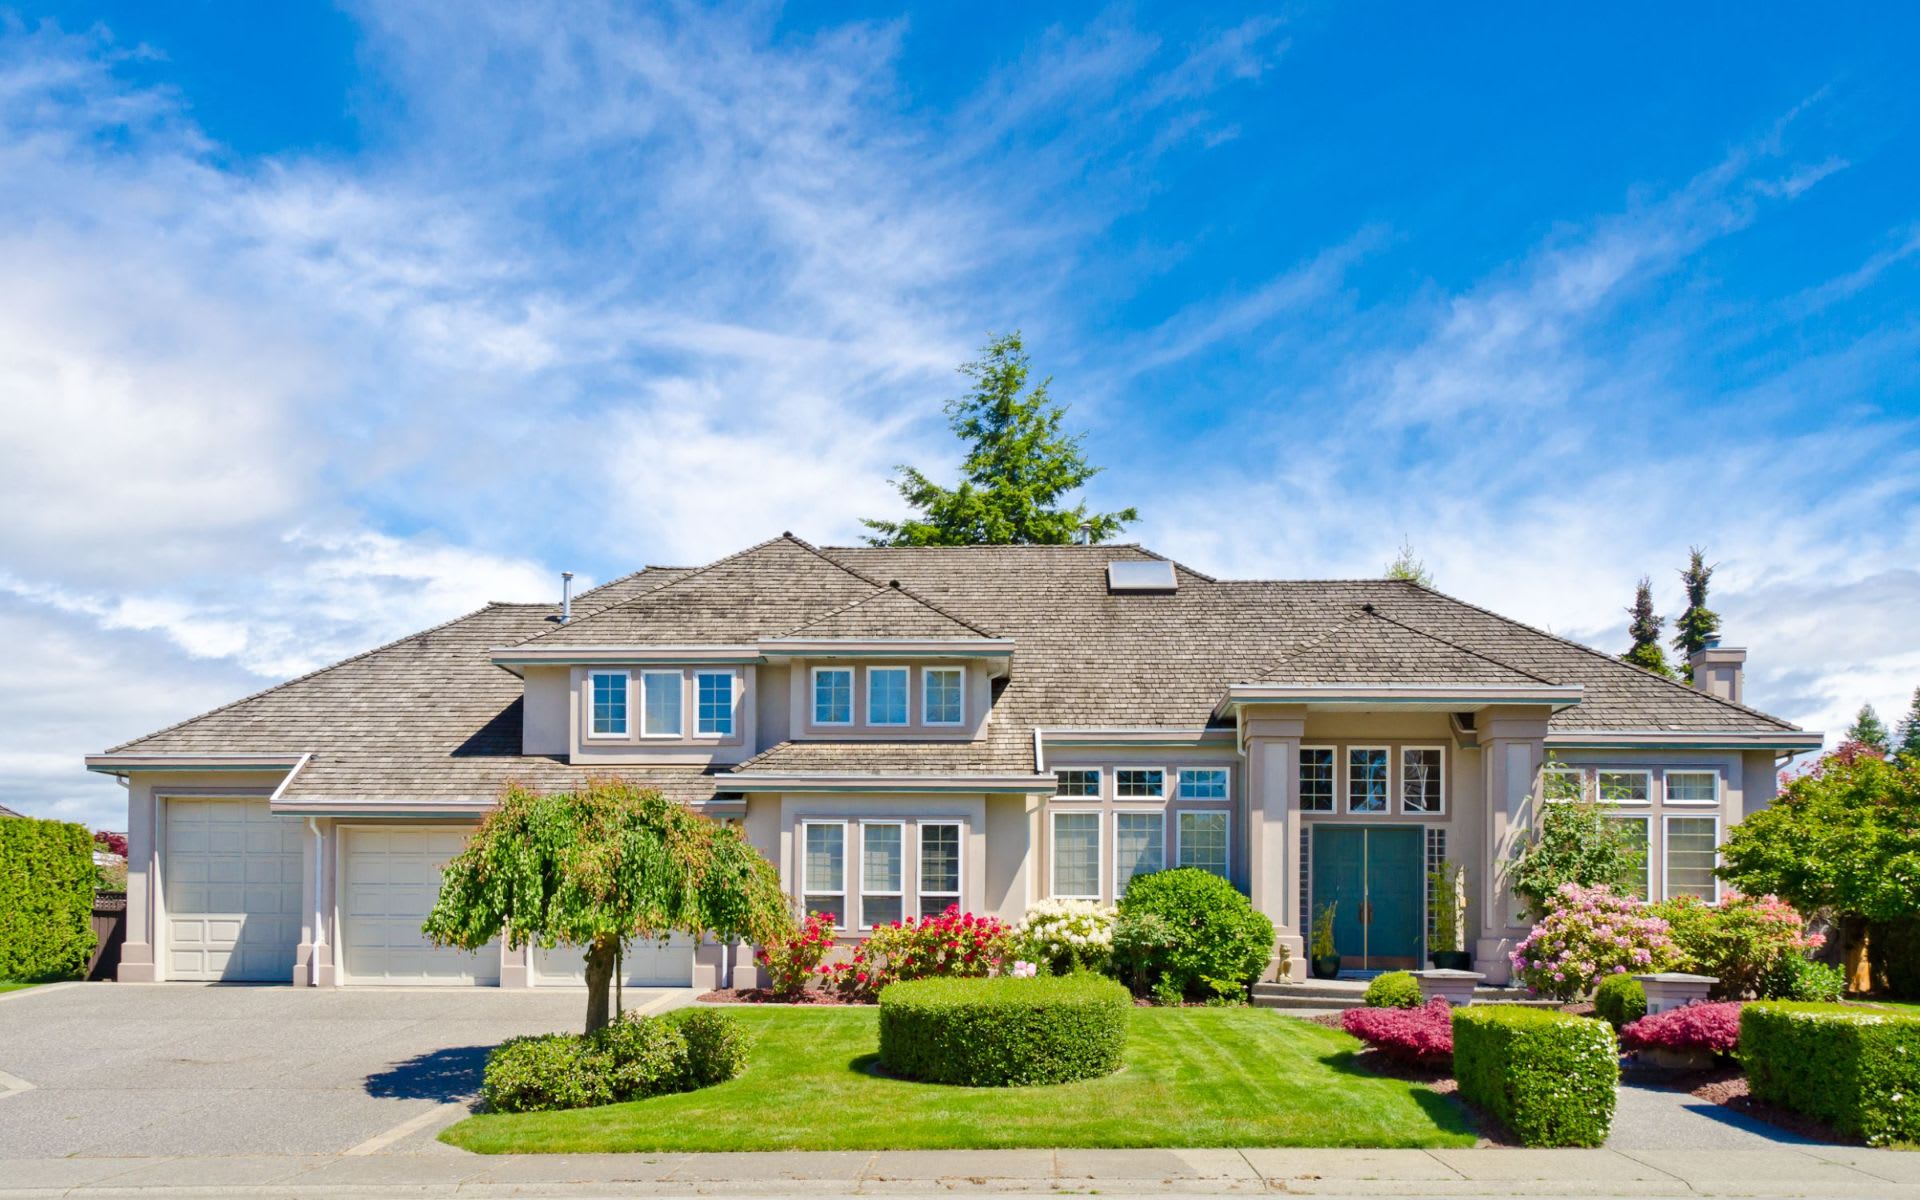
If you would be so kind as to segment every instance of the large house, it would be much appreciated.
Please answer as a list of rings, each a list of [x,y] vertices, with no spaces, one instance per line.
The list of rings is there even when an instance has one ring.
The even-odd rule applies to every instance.
[[[273,980],[307,984],[579,984],[579,952],[498,947],[476,954],[430,947],[419,933],[445,862],[510,781],[547,790],[618,776],[741,826],[778,869],[796,904],[837,913],[845,933],[952,905],[1013,920],[1045,896],[1113,901],[1136,873],[1183,864],[1224,874],[1276,922],[1285,970],[1300,975],[1311,915],[1332,904],[1338,950],[1351,968],[1414,966],[1429,952],[1429,868],[1446,859],[1466,866],[1470,904],[1465,950],[1497,981],[1527,924],[1500,871],[1556,796],[1604,795],[1645,846],[1645,896],[1716,895],[1716,848],[1728,826],[1770,801],[1782,758],[1819,747],[1821,737],[1741,704],[1744,651],[1712,646],[1693,657],[1693,686],[1660,678],[1595,651],[1409,582],[1217,580],[1133,545],[821,549],[786,534],[696,569],[650,567],[555,605],[498,603],[89,758],[88,767],[128,781],[131,855],[123,980]],[[634,946],[624,962],[635,984],[747,984],[752,965],[738,946]]]

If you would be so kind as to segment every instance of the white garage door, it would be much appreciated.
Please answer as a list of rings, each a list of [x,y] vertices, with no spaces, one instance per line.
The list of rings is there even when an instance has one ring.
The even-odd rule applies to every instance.
[[[469,828],[417,828],[343,829],[342,952],[345,983],[444,984],[498,984],[500,959],[497,942],[477,952],[434,947],[420,930],[438,895],[442,866],[463,847]]]
[[[625,985],[631,987],[683,987],[691,985],[694,950],[692,939],[677,935],[665,944],[648,941],[628,944],[624,955]],[[550,950],[535,948],[533,955],[535,982],[541,986],[585,986],[584,949],[570,947],[556,947]]]
[[[266,800],[166,800],[163,882],[166,917],[166,977],[174,980],[290,982],[301,928],[302,882],[301,824],[295,819],[271,815]]]

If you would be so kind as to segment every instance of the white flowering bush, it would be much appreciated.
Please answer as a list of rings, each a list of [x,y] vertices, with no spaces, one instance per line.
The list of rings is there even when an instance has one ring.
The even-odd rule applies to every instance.
[[[1043,965],[1053,974],[1067,974],[1077,970],[1104,971],[1111,960],[1116,909],[1085,900],[1045,900],[1030,908],[1012,932],[1016,958]]]

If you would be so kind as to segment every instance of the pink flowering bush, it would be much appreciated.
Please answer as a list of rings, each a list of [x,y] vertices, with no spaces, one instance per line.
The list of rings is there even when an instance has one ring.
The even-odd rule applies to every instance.
[[[1668,922],[1684,970],[1717,978],[1711,994],[1714,999],[1737,999],[1766,993],[1768,980],[1782,972],[1785,958],[1802,958],[1823,944],[1822,935],[1806,933],[1804,919],[1789,905],[1774,896],[1749,896],[1728,892],[1713,906],[1694,896],[1677,896],[1653,907],[1653,911]]]
[[[834,946],[834,914],[810,913],[792,937],[756,949],[754,957],[767,972],[768,986],[776,995],[790,998],[802,992],[811,978],[824,972],[821,964]]]
[[[1732,1054],[1738,1044],[1742,1004],[1737,1002],[1691,1004],[1639,1019],[1624,1026],[1619,1033],[1621,1044],[1629,1050],[1660,1049],[1676,1051],[1706,1051],[1721,1055]]]
[[[1547,913],[1510,956],[1516,975],[1531,991],[1567,1001],[1590,993],[1601,979],[1612,974],[1647,973],[1669,969],[1679,958],[1665,921],[1647,914],[1633,898],[1615,894],[1605,886],[1587,887],[1564,883],[1549,899]]]
[[[996,917],[961,912],[955,904],[938,915],[895,922],[875,928],[865,942],[856,946],[850,958],[821,969],[844,998],[858,1002],[872,1002],[882,988],[893,982],[938,977],[981,977],[989,974],[1009,956],[1010,928]]]
[[[1450,1004],[1443,998],[1436,997],[1423,1007],[1409,1009],[1364,1007],[1346,1010],[1342,1015],[1342,1026],[1345,1031],[1386,1055],[1397,1060],[1423,1066],[1445,1065],[1451,1060],[1453,1047]]]

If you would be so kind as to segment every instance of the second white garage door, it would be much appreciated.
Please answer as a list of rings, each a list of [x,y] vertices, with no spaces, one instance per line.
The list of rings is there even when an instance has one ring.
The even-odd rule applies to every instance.
[[[691,985],[695,946],[690,938],[675,936],[664,945],[649,941],[629,944],[623,957],[626,987],[685,987]],[[535,983],[541,986],[585,986],[584,950],[573,947],[556,947],[550,950],[535,948],[533,954]]]
[[[463,848],[469,829],[417,827],[411,828],[343,830],[342,955],[345,983],[437,984],[464,985],[499,983],[500,955],[497,942],[475,953],[434,947],[420,930],[437,897],[443,865]]]

